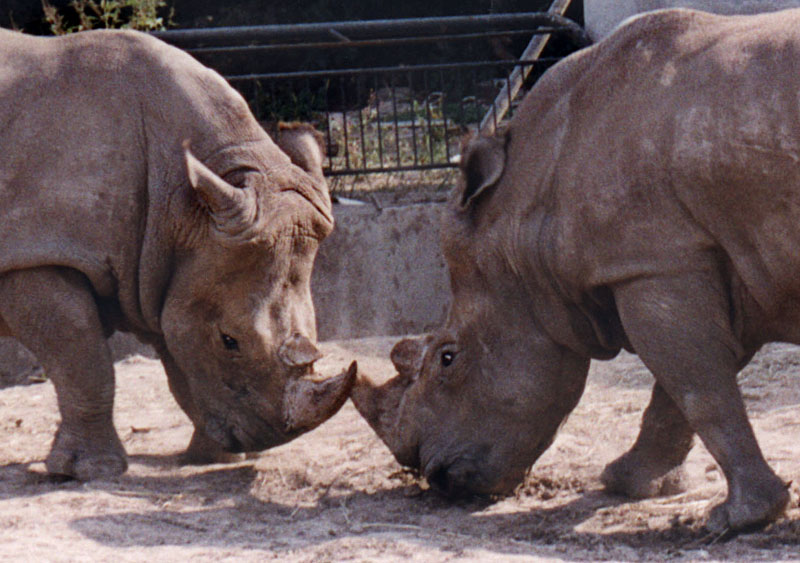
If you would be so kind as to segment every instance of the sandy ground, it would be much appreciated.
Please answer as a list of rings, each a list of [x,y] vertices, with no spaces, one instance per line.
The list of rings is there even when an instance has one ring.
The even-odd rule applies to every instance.
[[[701,523],[710,505],[724,496],[724,482],[706,450],[698,444],[689,456],[690,491],[681,495],[636,502],[604,494],[597,479],[602,467],[632,444],[649,393],[650,377],[634,357],[624,355],[611,362],[593,364],[586,395],[555,441],[514,496],[497,500],[447,501],[404,472],[348,402],[340,413],[323,426],[291,443],[235,464],[180,468],[175,457],[188,442],[192,427],[169,395],[160,363],[137,356],[118,363],[116,424],[130,456],[130,470],[118,480],[87,483],[53,482],[45,476],[43,463],[58,420],[53,390],[49,383],[7,387],[0,392],[0,561],[261,561],[273,558],[285,561],[412,561],[643,560],[757,560],[800,559],[800,514],[797,483],[792,485],[793,501],[785,518],[761,532],[723,541],[704,533]],[[800,446],[798,442],[800,388],[793,376],[800,363],[800,350],[787,346],[774,346],[762,353],[740,379],[765,456],[784,479],[800,482]],[[388,372],[391,339],[369,339],[325,344],[326,357],[318,367],[324,373],[335,373],[355,357],[365,369]]]

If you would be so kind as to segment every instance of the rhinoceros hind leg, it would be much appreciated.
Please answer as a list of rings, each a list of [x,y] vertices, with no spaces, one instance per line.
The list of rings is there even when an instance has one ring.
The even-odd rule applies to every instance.
[[[217,443],[208,437],[202,429],[195,428],[193,435],[186,451],[179,457],[180,463],[188,465],[199,465],[219,463],[228,463],[240,461],[245,458],[244,454],[232,453],[226,451]]]
[[[639,436],[631,449],[614,461],[607,465],[600,477],[602,483],[609,492],[623,495],[633,498],[647,498],[656,496],[676,494],[684,491],[686,487],[686,475],[682,465],[692,446],[694,432],[677,406],[657,382],[653,388],[650,403],[644,413]]]
[[[88,280],[77,271],[64,268],[43,267],[11,272],[0,276],[0,314],[14,335],[37,356],[55,387],[61,422],[45,465],[50,473],[85,480],[114,477],[124,472],[127,467],[125,451],[113,426],[114,371],[111,356]]]
[[[625,332],[634,348],[705,445],[724,473],[728,486],[728,496],[723,503],[712,510],[707,526],[711,530],[737,532],[751,530],[770,522],[783,512],[790,498],[786,485],[772,470],[763,457],[748,419],[743,400],[736,382],[736,374],[749,353],[736,337],[731,326],[731,302],[721,275],[713,270],[714,256],[684,256],[684,265],[696,258],[697,269],[680,275],[642,278],[615,287],[615,299]]]
[[[776,477],[775,479],[769,478],[754,478],[746,480],[746,487],[740,483],[735,486],[729,485],[729,491],[727,500],[712,509],[705,525],[710,532],[721,534],[727,532],[746,532],[757,531],[778,518],[784,511],[790,500],[788,485]]]

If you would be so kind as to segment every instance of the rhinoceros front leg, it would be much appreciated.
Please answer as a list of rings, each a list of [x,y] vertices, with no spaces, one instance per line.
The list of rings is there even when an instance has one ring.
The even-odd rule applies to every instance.
[[[216,442],[207,436],[205,428],[197,422],[200,418],[185,375],[169,353],[165,346],[159,346],[157,350],[166,371],[169,387],[177,403],[194,424],[194,431],[187,449],[180,457],[180,463],[198,465],[216,463],[226,463],[240,460],[242,455],[227,452]]]
[[[645,498],[682,492],[685,488],[685,474],[682,465],[693,444],[694,432],[679,408],[657,382],[653,388],[650,402],[643,415],[639,436],[630,450],[611,463],[607,465],[600,477],[602,483],[609,492],[621,494],[634,498]]]
[[[708,269],[678,276],[644,278],[629,282],[614,289],[618,309],[626,335],[659,384],[673,400],[692,428],[700,437],[723,471],[728,485],[728,495],[725,501],[712,509],[706,526],[712,531],[745,530],[763,525],[777,518],[790,500],[786,484],[770,469],[761,452],[748,419],[735,377],[742,361],[747,355],[731,330],[729,300],[722,279],[713,271]]]
[[[114,394],[114,370],[111,357],[88,281],[78,272],[63,268],[38,268],[11,272],[0,276],[0,315],[14,335],[37,356],[55,387],[61,419],[46,465],[50,473],[86,480],[115,477],[127,469],[126,455],[113,425],[112,414]]]

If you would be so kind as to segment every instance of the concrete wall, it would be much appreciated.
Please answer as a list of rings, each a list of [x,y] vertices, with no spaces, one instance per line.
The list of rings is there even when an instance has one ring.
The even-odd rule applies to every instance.
[[[340,339],[382,335],[396,335],[425,332],[443,321],[449,304],[449,285],[444,262],[439,249],[439,226],[443,204],[420,204],[379,209],[370,204],[360,205],[334,205],[336,227],[332,235],[323,242],[315,264],[312,286],[317,316],[319,340]],[[35,358],[12,338],[0,338],[0,386],[21,382],[40,371]],[[153,351],[142,345],[131,335],[116,333],[110,341],[113,357],[117,360],[134,353],[153,355]]]
[[[627,18],[636,14],[652,10],[677,7],[698,9],[720,14],[749,14],[773,11],[790,8],[800,7],[800,0],[584,0],[584,18],[586,31],[593,41],[598,41],[610,33],[620,23]]]
[[[424,332],[440,323],[445,316],[449,302],[449,285],[444,260],[439,249],[439,226],[443,204],[416,204],[379,210],[371,205],[335,205],[334,210],[336,225],[333,234],[323,242],[315,264],[312,287],[316,311],[319,340],[350,338],[378,335],[395,335]]]

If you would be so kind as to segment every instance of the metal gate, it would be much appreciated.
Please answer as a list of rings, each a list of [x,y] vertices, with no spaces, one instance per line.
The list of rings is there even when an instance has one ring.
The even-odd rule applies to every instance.
[[[452,168],[459,152],[459,140],[467,128],[490,132],[511,113],[519,91],[567,52],[589,44],[579,25],[553,12],[436,18],[178,30],[155,33],[158,37],[189,52],[204,63],[218,70],[247,98],[257,117],[264,121],[299,120],[312,122],[325,136],[328,152],[325,173],[330,176]],[[558,57],[543,50],[550,36],[562,42]],[[521,55],[513,54],[514,42],[528,43]]]

